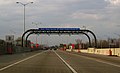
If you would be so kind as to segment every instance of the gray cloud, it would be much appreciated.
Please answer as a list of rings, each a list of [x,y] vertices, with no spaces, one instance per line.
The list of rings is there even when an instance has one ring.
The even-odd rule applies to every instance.
[[[63,0],[17,0],[22,2],[25,3],[32,1],[34,1],[34,3],[26,6],[26,29],[33,28],[35,28],[35,25],[32,24],[32,22],[40,22],[43,24],[38,24],[38,27],[78,27],[82,28],[82,26],[86,26],[89,29],[93,30],[98,36],[103,35],[109,32],[111,32],[111,34],[108,34],[112,36],[114,32],[119,33],[119,27],[115,27],[119,25],[120,21],[119,22],[120,17],[120,13],[119,15],[120,10],[118,1],[117,5],[110,3],[110,0],[109,1],[101,0]],[[0,38],[3,38],[3,34],[4,36],[9,33],[11,33],[10,34],[15,32],[18,35],[16,36],[21,36],[21,35],[23,31],[23,6],[19,4],[16,4],[16,0],[8,0],[4,1],[5,0],[1,0],[0,3],[0,27],[1,27],[0,31],[4,31],[2,32],[0,32]],[[34,40],[33,38],[32,40]],[[102,34],[99,34],[100,33]]]

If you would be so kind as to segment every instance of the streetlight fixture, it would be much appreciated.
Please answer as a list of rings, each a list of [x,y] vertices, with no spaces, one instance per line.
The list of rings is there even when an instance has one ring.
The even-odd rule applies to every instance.
[[[85,30],[86,30],[86,26],[81,27]]]
[[[38,28],[37,25],[39,24],[43,24],[41,22],[37,23],[33,22],[31,23],[37,26],[35,27]]]
[[[20,2],[17,2],[15,3],[20,4],[24,6],[24,33],[25,31],[25,9],[26,5],[34,3],[32,2],[24,3]]]

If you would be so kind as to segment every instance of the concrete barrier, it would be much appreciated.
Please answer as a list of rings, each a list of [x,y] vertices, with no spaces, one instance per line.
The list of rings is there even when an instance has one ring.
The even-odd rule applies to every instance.
[[[113,55],[120,56],[120,48],[106,48],[104,49],[94,49],[96,50],[95,53],[96,54],[111,55]]]
[[[80,52],[88,53],[88,50],[80,50]]]
[[[113,48],[112,50],[112,54],[115,55],[120,56],[120,48]]]
[[[106,55],[110,55],[113,56],[111,55],[120,56],[120,48],[107,48],[101,49],[97,48],[99,49],[91,48],[89,48],[85,50],[80,50],[81,51],[79,52],[88,53],[99,54]],[[77,49],[72,50],[75,52],[78,52],[79,50]]]
[[[101,54],[106,55],[110,55],[110,49],[96,49],[95,52],[95,54]]]
[[[67,49],[65,50],[71,52],[73,50],[69,49]]]
[[[88,49],[88,53],[95,53],[95,49],[93,48],[88,48],[87,51]]]
[[[78,49],[73,49],[74,52],[78,52]]]
[[[72,51],[77,52],[81,52],[88,53],[88,50],[80,49],[82,50],[78,49],[75,49]]]

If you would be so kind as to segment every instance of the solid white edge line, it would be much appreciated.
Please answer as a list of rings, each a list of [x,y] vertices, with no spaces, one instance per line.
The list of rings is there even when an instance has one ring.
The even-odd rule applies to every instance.
[[[2,71],[11,67],[20,63],[32,58],[37,56],[47,51],[43,51],[43,52],[38,53],[32,56],[31,56],[19,61],[9,65],[2,68],[0,68],[0,71]]]
[[[66,62],[65,61],[65,60],[61,58],[63,57],[59,57],[61,56],[54,51],[55,53],[66,65],[73,73],[77,73],[77,71],[76,71]]]

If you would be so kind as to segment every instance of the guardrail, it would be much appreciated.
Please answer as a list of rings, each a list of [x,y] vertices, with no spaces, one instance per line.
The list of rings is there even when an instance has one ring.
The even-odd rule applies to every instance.
[[[24,47],[18,46],[14,46],[10,48],[8,48],[4,46],[0,46],[0,55],[9,54],[17,54],[18,53],[29,52],[34,51],[42,49],[40,48],[34,48]]]

